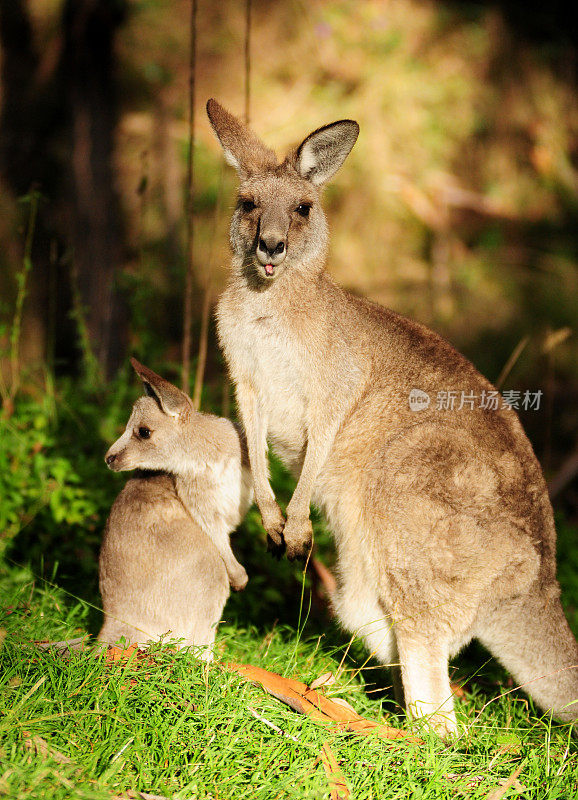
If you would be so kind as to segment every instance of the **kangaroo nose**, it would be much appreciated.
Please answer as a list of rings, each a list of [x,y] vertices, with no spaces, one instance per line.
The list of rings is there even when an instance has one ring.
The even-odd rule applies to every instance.
[[[266,240],[262,236],[259,240],[259,248],[264,252],[271,256],[278,255],[282,254],[285,249],[285,245],[284,241],[280,241],[276,239],[271,240],[271,239]]]
[[[105,461],[108,466],[110,466],[116,459],[116,455],[114,454],[110,454],[106,456],[105,457]]]

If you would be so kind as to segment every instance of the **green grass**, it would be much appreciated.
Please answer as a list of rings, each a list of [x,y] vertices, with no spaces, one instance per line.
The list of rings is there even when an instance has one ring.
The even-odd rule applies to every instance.
[[[339,732],[300,716],[254,685],[221,668],[219,662],[234,660],[257,665],[308,682],[330,670],[338,679],[326,692],[347,699],[362,715],[403,727],[409,723],[396,715],[390,693],[375,693],[369,683],[387,685],[388,674],[368,667],[360,672],[364,657],[361,646],[351,646],[333,624],[309,619],[300,632],[287,625],[258,630],[231,619],[227,609],[217,638],[217,662],[205,667],[189,653],[155,646],[152,660],[108,665],[102,655],[82,654],[67,660],[29,645],[35,639],[72,637],[87,629],[92,614],[89,605],[44,582],[34,580],[28,571],[11,566],[3,570],[0,582],[1,627],[5,632],[0,653],[0,793],[12,798],[98,798],[129,797],[131,790],[178,798],[329,798],[329,784],[318,755],[324,742],[329,743],[345,776],[352,798],[485,798],[521,765],[518,783],[504,796],[534,798],[575,798],[578,794],[578,759],[571,728],[542,719],[524,695],[514,692],[485,705],[507,688],[498,683],[506,677],[493,666],[484,668],[471,683],[466,701],[458,703],[458,714],[464,733],[460,739],[447,745],[422,729],[423,744],[390,743]],[[476,672],[486,657],[478,650],[458,662],[462,676]],[[49,755],[38,753],[30,743],[39,736],[49,745]],[[251,713],[250,708],[283,731],[277,732]]]

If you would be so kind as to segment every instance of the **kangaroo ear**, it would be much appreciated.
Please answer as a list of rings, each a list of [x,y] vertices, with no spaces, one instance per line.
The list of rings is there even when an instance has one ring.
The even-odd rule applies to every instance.
[[[145,394],[155,399],[162,411],[168,415],[176,417],[191,409],[192,405],[191,401],[187,395],[175,386],[139,362],[135,358],[131,358],[130,361],[135,371],[142,381],[144,386]]]
[[[359,124],[352,120],[341,120],[320,128],[310,134],[297,149],[295,167],[300,176],[311,181],[315,185],[321,185],[334,175],[343,163],[356,142],[359,132]]]
[[[225,109],[214,99],[209,99],[206,107],[208,116],[213,129],[223,148],[226,161],[236,169],[242,179],[276,166],[277,159],[274,153],[266,147],[248,127]]]

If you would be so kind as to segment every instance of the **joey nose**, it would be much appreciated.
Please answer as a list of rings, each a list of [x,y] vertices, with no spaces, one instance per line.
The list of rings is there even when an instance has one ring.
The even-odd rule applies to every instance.
[[[116,459],[116,455],[114,454],[107,454],[105,457],[105,461],[108,466],[112,465]]]

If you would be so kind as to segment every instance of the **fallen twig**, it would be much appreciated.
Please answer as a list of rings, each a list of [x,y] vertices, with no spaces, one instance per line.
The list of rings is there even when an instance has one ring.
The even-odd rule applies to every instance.
[[[32,751],[37,755],[51,758],[58,763],[63,764],[69,764],[73,763],[72,760],[54,748],[50,747],[49,743],[39,735],[31,735],[28,731],[23,731],[22,734],[24,738],[24,745],[27,750]]]
[[[306,715],[317,721],[337,723],[338,728],[364,735],[374,732],[381,738],[392,740],[402,739],[414,743],[421,743],[420,739],[412,736],[405,731],[397,729],[385,724],[366,719],[351,708],[337,703],[299,681],[287,678],[259,667],[243,664],[227,663],[224,668],[234,671],[251,681],[259,684],[270,694],[286,704],[299,713]]]
[[[510,787],[514,785],[525,764],[525,759],[519,766],[501,786],[494,790],[493,790],[487,795],[486,800],[500,800],[507,792]]]
[[[331,599],[336,589],[336,580],[333,574],[325,564],[315,557],[312,557],[311,561],[311,565],[317,576],[329,600]]]
[[[330,788],[330,796],[331,800],[349,800],[350,796],[350,792],[344,775],[333,752],[326,741],[321,749],[320,758],[323,765],[328,781]]]
[[[87,651],[92,648],[88,644],[88,635],[82,636],[67,640],[42,642],[40,641],[33,642],[36,646],[42,649],[56,651],[62,658],[67,659],[74,652],[78,652]]]
[[[266,725],[281,735],[292,740],[293,741],[298,744],[300,743],[298,738],[284,731],[277,725],[258,713],[257,711],[250,706],[247,706],[248,711],[259,721]]]

